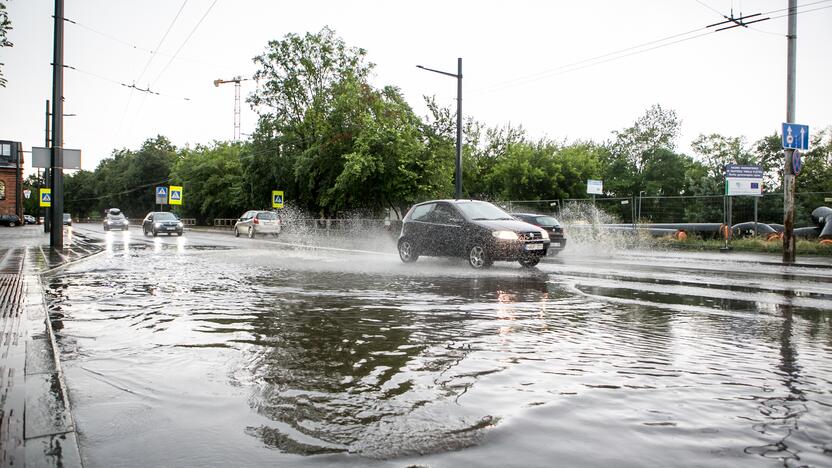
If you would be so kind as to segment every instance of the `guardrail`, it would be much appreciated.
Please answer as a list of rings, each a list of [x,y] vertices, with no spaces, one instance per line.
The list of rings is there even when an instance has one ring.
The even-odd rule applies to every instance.
[[[214,221],[214,227],[232,228],[238,219],[239,218],[215,218]]]

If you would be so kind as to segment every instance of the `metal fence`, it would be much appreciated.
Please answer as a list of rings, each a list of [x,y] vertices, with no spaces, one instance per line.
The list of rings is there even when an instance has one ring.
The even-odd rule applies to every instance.
[[[624,198],[597,198],[538,200],[514,200],[497,203],[511,212],[532,212],[552,215],[567,222],[581,220],[605,223],[723,223],[734,224],[753,221],[770,224],[783,224],[783,193],[768,193],[758,197],[750,196],[647,196]],[[821,206],[832,206],[832,192],[797,192],[795,200],[795,226],[812,226],[811,212]],[[729,212],[732,218],[727,220]]]

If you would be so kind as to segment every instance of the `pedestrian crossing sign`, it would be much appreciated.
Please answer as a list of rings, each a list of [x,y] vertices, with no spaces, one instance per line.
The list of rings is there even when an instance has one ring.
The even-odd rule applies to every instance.
[[[169,203],[172,205],[182,205],[182,186],[169,186]]]
[[[283,208],[284,206],[284,196],[283,191],[279,191],[275,190],[276,191],[272,191],[272,204],[273,208]]]
[[[52,197],[50,188],[40,188],[40,202],[39,207],[51,207],[51,201]]]

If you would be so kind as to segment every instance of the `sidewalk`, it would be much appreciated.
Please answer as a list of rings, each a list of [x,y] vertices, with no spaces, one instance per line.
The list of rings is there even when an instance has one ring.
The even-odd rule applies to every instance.
[[[65,248],[53,252],[49,246],[49,236],[39,224],[14,228],[0,228],[0,430],[0,467],[81,467],[82,463],[76,434],[50,321],[41,281],[42,274],[102,251],[102,246],[65,230]]]

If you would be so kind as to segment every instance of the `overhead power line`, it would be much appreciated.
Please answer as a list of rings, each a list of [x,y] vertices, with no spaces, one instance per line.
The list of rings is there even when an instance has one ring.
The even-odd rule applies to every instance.
[[[188,35],[162,70],[153,82],[154,86],[164,74],[171,64],[176,58],[181,50],[182,50],[202,23],[219,0],[214,0],[200,19],[196,24]]]
[[[165,97],[176,99],[181,99],[189,102],[191,99],[187,97],[179,97],[154,91],[149,88],[144,89],[137,87],[134,83],[130,84],[95,73],[72,66],[68,65],[64,65],[65,68],[84,74],[95,77],[99,79],[137,91],[149,94]]]
[[[622,49],[560,66],[532,74],[497,83],[473,92],[473,94],[484,94],[534,82],[544,79],[577,71],[623,58],[643,53],[705,36],[728,28],[721,28],[717,30],[702,27]],[[769,17],[765,19],[773,19],[825,9],[832,8],[832,5]],[[821,0],[797,6],[799,8],[832,2],[832,0]],[[790,10],[787,8],[760,13],[753,16],[765,15]],[[743,17],[748,19],[751,15]],[[733,18],[737,21],[741,18]],[[703,2],[698,2],[706,6]]]
[[[188,1],[189,0],[184,0],[182,4],[162,37],[154,50],[151,54],[138,78],[133,82],[139,82],[144,75],[152,61],[155,57],[157,51],[159,51],[164,41],[167,37],[180,15]]]

